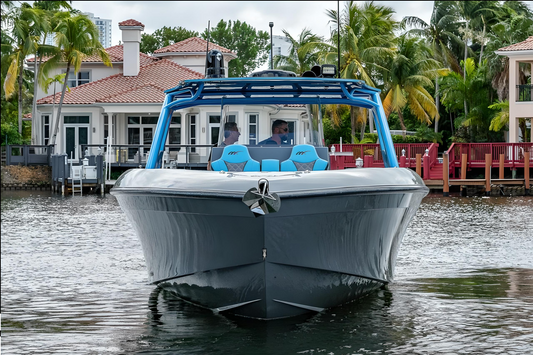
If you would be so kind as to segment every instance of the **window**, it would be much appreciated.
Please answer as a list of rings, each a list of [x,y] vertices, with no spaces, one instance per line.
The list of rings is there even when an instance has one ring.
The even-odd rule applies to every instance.
[[[257,144],[258,134],[258,125],[259,115],[256,113],[252,113],[248,114],[248,125],[249,137],[248,144],[251,145],[255,145]]]
[[[196,115],[192,114],[194,115],[189,115],[189,144],[196,144]],[[196,148],[192,148],[191,147],[190,152],[196,152]]]
[[[42,115],[43,131],[43,143],[44,145],[48,145],[49,144],[50,134],[50,115],[48,114],[44,115]]]
[[[64,123],[67,124],[89,124],[89,116],[64,116]]]
[[[179,115],[174,115],[171,119],[171,121],[168,136],[168,144],[181,144],[181,115],[177,114]],[[181,149],[179,148],[174,148],[170,147],[169,151],[178,151]]]
[[[104,141],[107,145],[107,141],[109,134],[109,119],[107,115],[104,115]]]
[[[90,81],[90,71],[80,71],[77,73],[70,71],[68,76],[67,85],[71,88],[84,84],[89,83]]]
[[[220,115],[209,115],[209,120],[210,144],[217,144],[220,131]]]

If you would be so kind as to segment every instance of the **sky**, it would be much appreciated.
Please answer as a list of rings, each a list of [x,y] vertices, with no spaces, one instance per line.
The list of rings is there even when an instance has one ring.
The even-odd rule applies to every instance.
[[[288,31],[294,38],[306,27],[314,33],[328,38],[331,25],[325,11],[329,9],[337,10],[337,1],[188,1],[72,1],[72,6],[84,12],[92,12],[95,17],[112,20],[112,45],[117,45],[121,39],[121,33],[117,26],[119,22],[129,19],[136,19],[145,25],[144,33],[150,34],[163,26],[172,27],[181,27],[201,33],[206,29],[209,21],[211,26],[215,26],[220,20],[239,20],[248,24],[258,30],[270,32],[269,22],[274,22],[273,35],[283,35],[282,29]],[[375,3],[392,7],[396,12],[395,19],[399,21],[405,16],[417,16],[429,22],[434,1],[375,1]],[[341,13],[345,2],[340,2]]]

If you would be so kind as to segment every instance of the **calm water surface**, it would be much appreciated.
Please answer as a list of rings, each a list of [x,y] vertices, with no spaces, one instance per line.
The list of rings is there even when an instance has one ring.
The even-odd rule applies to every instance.
[[[2,354],[336,354],[533,354],[533,197],[452,198],[426,197],[407,232],[398,258],[395,283],[356,302],[315,315],[281,321],[261,322],[228,318],[190,305],[165,292],[157,292],[149,285],[140,244],[113,196],[62,197],[42,191],[2,191],[1,207],[1,298]]]

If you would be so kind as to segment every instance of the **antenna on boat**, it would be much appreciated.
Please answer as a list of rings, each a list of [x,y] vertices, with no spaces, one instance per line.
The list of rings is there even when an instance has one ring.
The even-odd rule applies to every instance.
[[[339,3],[340,1],[338,0],[337,3],[337,19],[338,29],[337,33],[338,47],[337,46],[338,54],[338,70],[337,77],[340,78],[340,35],[340,7]]]
[[[208,57],[209,49],[210,25],[210,20],[208,21],[207,36],[207,40],[206,57],[206,61],[204,77],[208,76],[207,75],[208,61],[209,63]]]

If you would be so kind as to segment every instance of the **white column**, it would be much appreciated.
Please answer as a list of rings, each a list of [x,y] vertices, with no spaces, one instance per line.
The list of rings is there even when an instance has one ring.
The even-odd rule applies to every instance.
[[[518,127],[515,107],[517,99],[517,90],[516,86],[518,83],[519,68],[519,64],[517,60],[513,57],[509,57],[509,143],[518,143]]]

